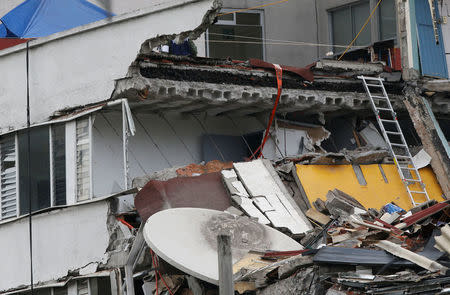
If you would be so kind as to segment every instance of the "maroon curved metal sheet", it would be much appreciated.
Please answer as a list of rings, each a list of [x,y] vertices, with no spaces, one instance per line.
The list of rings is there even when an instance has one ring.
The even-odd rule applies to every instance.
[[[162,210],[170,208],[188,207],[212,209],[222,211],[231,206],[231,200],[222,181],[221,173],[211,173],[193,177],[182,177],[174,178],[166,181],[150,180],[139,192],[135,198],[135,206],[141,218],[145,221],[152,215]]]

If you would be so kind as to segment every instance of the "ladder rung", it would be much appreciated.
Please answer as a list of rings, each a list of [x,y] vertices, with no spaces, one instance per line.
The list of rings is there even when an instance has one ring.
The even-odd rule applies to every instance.
[[[396,155],[395,154],[396,158],[407,159],[411,159],[412,161],[411,157],[402,155]]]
[[[366,83],[367,86],[374,87],[384,87],[382,85],[378,84],[370,84]]]
[[[410,193],[424,194],[428,194],[424,191],[410,191]]]
[[[408,146],[404,144],[393,143],[389,143],[393,146],[406,147]]]
[[[400,135],[403,134],[399,132],[385,131],[387,135],[388,134],[396,135]]]
[[[384,119],[380,119],[380,121],[385,122],[394,123],[398,121],[396,120],[390,120]]]
[[[399,166],[399,168],[403,170],[407,170],[416,171],[416,169],[415,168],[405,167]]]
[[[422,180],[412,179],[404,179],[404,181],[413,182],[422,182]]]
[[[363,80],[373,80],[380,81],[384,81],[384,78],[376,77],[360,76],[356,77]]]
[[[390,98],[383,96],[371,95],[372,98],[384,99],[388,100]]]

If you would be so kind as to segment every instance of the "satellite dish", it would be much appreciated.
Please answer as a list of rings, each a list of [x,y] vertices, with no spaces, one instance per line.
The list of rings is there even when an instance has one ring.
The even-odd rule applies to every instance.
[[[233,264],[240,260],[250,251],[291,251],[304,249],[301,245],[286,235],[272,228],[256,222],[247,217],[233,215],[220,211],[196,208],[175,208],[158,212],[150,217],[145,224],[143,234],[148,245],[157,255],[173,266],[193,276],[213,284],[218,285],[219,276],[218,271],[217,234],[227,234],[231,236],[232,254]]]

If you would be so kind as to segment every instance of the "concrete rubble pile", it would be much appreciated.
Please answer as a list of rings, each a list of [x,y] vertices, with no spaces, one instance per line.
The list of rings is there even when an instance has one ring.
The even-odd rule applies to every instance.
[[[212,209],[216,212],[224,211],[238,225],[243,217],[249,229],[244,235],[234,230],[226,232],[235,238],[253,245],[238,250],[231,247],[239,253],[233,260],[233,277],[237,294],[444,294],[450,290],[450,225],[450,201],[446,201],[440,196],[416,207],[404,209],[397,205],[394,196],[389,196],[392,201],[376,208],[367,207],[368,199],[359,195],[357,199],[340,188],[329,189],[325,195],[313,197],[308,192],[308,183],[296,173],[304,166],[315,167],[304,163],[315,157],[332,158],[337,156],[324,154],[317,155],[311,154],[295,159],[286,159],[276,162],[261,159],[238,163],[214,161],[205,164],[169,169],[145,179],[135,180],[143,186],[135,199],[136,208],[142,220],[140,231],[147,242],[145,254],[137,260],[134,276],[135,286],[142,286],[143,294],[218,294],[217,283],[196,272],[194,267],[206,268],[213,261],[204,261],[203,253],[197,253],[194,259],[199,266],[178,265],[176,259],[157,245],[162,236],[172,237],[173,242],[170,251],[183,254],[189,241],[177,243],[175,238],[183,231],[191,231],[178,224],[171,228],[164,225],[176,221],[165,220],[158,225],[150,220],[161,213],[188,207]],[[299,245],[284,252],[269,247],[253,235],[255,224],[271,227]],[[378,163],[386,162],[386,158],[378,156],[367,161]],[[212,247],[206,245],[203,238],[199,238],[194,247]],[[160,234],[151,236],[145,231],[155,231],[154,227],[162,227]],[[214,234],[219,234],[226,226],[213,228]],[[321,168],[329,168],[335,165],[325,164]],[[204,223],[199,223],[198,228],[204,227]]]

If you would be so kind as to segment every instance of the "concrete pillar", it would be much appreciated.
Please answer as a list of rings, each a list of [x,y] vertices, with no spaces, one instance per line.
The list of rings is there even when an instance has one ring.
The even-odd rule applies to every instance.
[[[422,142],[423,148],[432,158],[431,161],[431,166],[443,191],[446,198],[450,200],[450,159],[447,154],[445,144],[441,139],[439,135],[440,128],[432,113],[430,108],[427,107],[425,98],[420,95],[416,89],[408,85],[405,89],[406,100],[404,102],[417,132]]]

